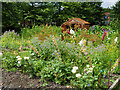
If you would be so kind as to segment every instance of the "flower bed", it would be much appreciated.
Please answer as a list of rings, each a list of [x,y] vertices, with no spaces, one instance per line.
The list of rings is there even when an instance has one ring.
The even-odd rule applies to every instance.
[[[41,39],[40,35],[36,35],[34,36],[39,36],[33,38],[27,42],[22,43],[24,42],[18,44],[20,48],[15,49],[11,48],[11,49],[8,53],[8,51],[4,49],[3,54],[2,63],[2,67],[6,68],[6,69],[14,71],[18,70],[24,73],[29,73],[31,78],[32,77],[40,77],[40,81],[44,83],[47,83],[47,81],[51,81],[62,85],[69,85],[70,87],[77,88],[106,88],[109,86],[111,81],[115,81],[110,77],[112,72],[117,74],[120,73],[118,65],[120,58],[119,60],[118,51],[118,41],[115,37],[119,34],[116,32],[110,33],[112,32],[108,31],[106,36],[104,36],[104,41],[102,41],[102,37],[104,33],[104,30],[103,32],[99,32],[95,34],[90,31],[85,31],[77,30],[79,31],[75,33],[75,37],[70,37],[67,35],[70,38],[67,38],[63,41],[61,41],[59,34],[55,34],[53,35],[49,33],[49,38],[46,37],[45,40]],[[11,38],[15,40],[14,41],[18,42],[21,40],[15,38]],[[3,40],[2,38],[2,42],[6,40],[5,35],[1,37],[5,39]],[[5,41],[4,43],[4,47],[6,45]],[[107,40],[109,36],[110,40]],[[12,45],[8,46],[12,48]],[[108,83],[108,85],[106,84],[103,83]],[[10,37],[12,36],[7,35]],[[29,40],[24,40],[27,41]]]

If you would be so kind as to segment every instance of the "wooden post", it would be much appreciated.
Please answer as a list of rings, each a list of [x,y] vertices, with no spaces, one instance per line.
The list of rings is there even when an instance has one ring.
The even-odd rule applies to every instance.
[[[61,27],[62,28],[61,32],[63,33],[63,31],[66,31],[66,27],[63,23]],[[61,39],[63,42],[64,38],[63,35],[61,35]]]

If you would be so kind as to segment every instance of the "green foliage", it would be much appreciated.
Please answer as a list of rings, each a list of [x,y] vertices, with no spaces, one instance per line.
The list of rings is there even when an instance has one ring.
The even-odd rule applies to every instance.
[[[111,14],[111,16],[114,20],[114,18],[118,18],[119,21],[120,19],[120,13],[119,15],[120,11],[120,1],[119,1],[117,2],[116,2],[115,6],[112,7]]]
[[[47,36],[48,38],[50,35],[54,35],[55,34],[60,35],[61,29],[60,27],[54,26],[35,26],[35,27],[31,29],[27,28],[23,28],[20,33],[21,37],[23,37],[23,38],[28,40],[34,38],[32,37],[37,37],[41,40],[45,40]],[[40,37],[39,38],[39,36],[40,36]]]
[[[20,23],[22,22],[23,18],[23,11],[24,13],[26,9],[27,12],[28,8],[28,4],[26,3],[22,3],[18,2],[18,3],[15,2],[11,3],[7,2],[3,2],[2,5],[2,22],[3,20],[2,25],[3,32],[7,30],[7,32],[9,28],[11,30],[15,29],[15,31],[18,31],[18,33],[21,27]]]
[[[8,49],[18,49],[20,47],[20,43],[16,41],[20,39],[19,36],[20,35],[14,32],[15,31],[9,32],[11,31],[7,31],[4,33],[5,34],[1,36],[1,40],[2,48],[5,49],[5,48]]]
[[[120,13],[119,15],[120,11],[120,1],[119,1],[115,4],[116,5],[112,7],[110,16],[112,19],[111,20],[111,24],[110,24],[113,29],[115,30],[119,30],[120,29],[119,25],[120,27]]]
[[[29,46],[30,42],[30,41],[25,42],[27,41],[19,36],[21,35],[17,34],[14,30],[12,31],[6,31],[1,37],[0,35],[1,39],[1,42],[0,42],[2,46],[2,49],[5,50],[5,49],[12,50],[18,50],[22,44],[23,47]],[[28,38],[27,40],[29,40]]]
[[[60,61],[56,60],[52,60],[54,61],[47,63],[43,69],[42,69],[40,73],[41,77],[41,81],[43,77],[44,79],[48,80],[53,81],[59,84],[64,84],[64,85],[70,82],[70,79],[72,79],[71,67],[72,63],[64,63]]]
[[[66,20],[68,20],[68,18],[76,17],[77,18],[81,18],[91,23],[91,25],[100,23],[102,20],[102,16],[103,18],[102,13],[103,13],[102,10],[103,10],[101,6],[101,2],[83,2],[85,3],[77,2],[59,2],[55,5],[58,6],[58,10],[59,10],[55,15],[54,13],[54,17],[56,20],[58,25],[60,25]],[[64,7],[63,10],[62,10],[59,8]]]
[[[100,23],[102,20],[102,10],[103,10],[101,6],[101,2],[83,2],[85,3],[79,2],[45,2],[39,2],[37,3],[33,2],[27,3],[15,2],[11,3],[7,2],[4,2],[2,6],[3,6],[2,11],[2,17],[3,21],[2,26],[3,32],[9,29],[11,30],[16,29],[14,30],[20,32],[20,29],[24,27],[28,27],[29,26],[31,28],[36,25],[46,24],[47,23],[51,24],[52,22],[56,22],[59,27],[63,22],[64,22],[70,18],[74,17],[81,18],[91,23],[91,25]]]
[[[119,31],[120,29],[119,24],[120,26],[120,22],[118,18],[114,19],[113,19],[110,24],[113,30]]]

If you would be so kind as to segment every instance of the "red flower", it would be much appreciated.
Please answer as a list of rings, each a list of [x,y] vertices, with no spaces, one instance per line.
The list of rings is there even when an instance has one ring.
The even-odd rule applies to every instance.
[[[71,32],[67,31],[68,34],[71,34],[69,33]]]
[[[103,38],[107,35],[107,31],[104,31],[102,38],[103,41],[105,39]]]

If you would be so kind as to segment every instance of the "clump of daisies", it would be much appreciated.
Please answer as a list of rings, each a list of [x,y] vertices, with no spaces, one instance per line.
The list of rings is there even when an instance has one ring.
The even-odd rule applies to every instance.
[[[93,70],[94,66],[93,64],[91,68],[90,65],[86,65],[86,66],[85,70],[84,70],[86,74],[93,73]]]
[[[19,56],[16,57],[19,64],[21,63],[22,58]]]
[[[75,74],[78,69],[77,65],[76,67],[75,65],[72,70],[72,73]],[[79,74],[78,72],[76,75],[77,78],[80,78],[81,76],[80,72]]]
[[[18,62],[20,65],[22,58],[20,56],[16,56]],[[28,60],[30,58],[28,57],[24,57],[24,60]]]

